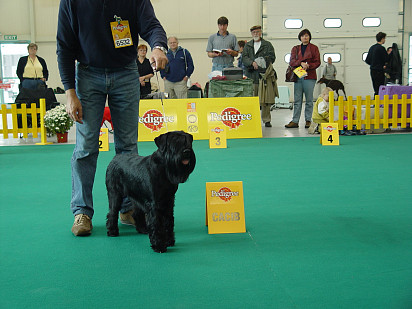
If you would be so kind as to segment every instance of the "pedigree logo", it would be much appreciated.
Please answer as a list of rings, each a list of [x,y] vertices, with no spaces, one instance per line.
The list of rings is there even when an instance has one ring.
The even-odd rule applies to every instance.
[[[116,26],[112,28],[114,29],[112,30],[120,31],[118,32],[123,32],[125,28],[126,29],[128,26],[126,25],[124,25],[120,23]]]
[[[231,107],[227,107],[229,108],[224,109],[220,115],[217,113],[212,112],[210,113],[211,121],[222,121],[222,123],[231,129],[237,129],[241,124],[242,126],[242,121],[245,121],[252,120],[252,115],[250,114],[241,114],[239,110],[235,108]]]
[[[224,131],[224,130],[219,127],[215,127],[217,128],[213,128],[212,131],[218,134]]]
[[[328,127],[323,128],[329,132],[333,132],[331,131],[335,130],[337,129],[331,126],[326,126]]]
[[[224,201],[227,202],[229,202],[233,196],[239,196],[239,192],[238,191],[232,192],[229,188],[225,187],[222,187],[219,191],[211,190],[211,196],[214,197],[218,197]]]
[[[139,123],[141,123],[147,128],[154,132],[160,131],[161,128],[165,126],[163,125],[168,122],[170,123],[174,122],[174,117],[172,116],[164,116],[160,111],[156,110],[149,110],[145,112],[145,114],[141,117],[139,117]]]

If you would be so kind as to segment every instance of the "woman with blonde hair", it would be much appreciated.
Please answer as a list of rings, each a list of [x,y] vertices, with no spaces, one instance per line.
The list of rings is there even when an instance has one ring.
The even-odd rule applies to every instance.
[[[147,95],[151,93],[151,84],[150,79],[154,76],[153,69],[148,58],[146,57],[147,53],[147,46],[143,44],[142,44],[137,47],[137,50],[138,56],[136,61],[140,77],[139,76],[140,86],[140,98],[142,99],[146,97]]]
[[[34,43],[30,43],[27,48],[29,55],[21,57],[19,60],[16,73],[20,80],[19,88],[26,88],[33,89],[46,88],[46,83],[45,83],[48,79],[49,74],[45,60],[37,55],[38,46]]]

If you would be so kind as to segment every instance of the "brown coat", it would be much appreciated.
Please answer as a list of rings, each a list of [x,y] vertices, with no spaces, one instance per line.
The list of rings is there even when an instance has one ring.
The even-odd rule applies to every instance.
[[[259,102],[261,103],[265,103],[274,104],[275,102],[275,97],[279,97],[279,95],[277,85],[277,81],[275,71],[271,62],[263,75],[262,73],[262,77],[259,81]]]

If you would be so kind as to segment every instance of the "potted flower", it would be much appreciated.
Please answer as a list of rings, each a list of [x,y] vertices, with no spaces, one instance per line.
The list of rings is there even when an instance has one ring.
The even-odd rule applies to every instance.
[[[59,105],[54,108],[47,111],[44,118],[45,126],[49,134],[56,134],[58,142],[61,143],[67,142],[67,135],[69,130],[73,125],[73,120],[69,116],[66,111],[66,105]]]

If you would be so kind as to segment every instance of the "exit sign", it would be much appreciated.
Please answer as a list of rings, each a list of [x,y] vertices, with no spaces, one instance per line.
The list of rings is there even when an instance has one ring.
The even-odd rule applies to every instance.
[[[17,40],[17,35],[4,35],[3,38],[4,36],[4,40],[8,40],[15,41]]]

